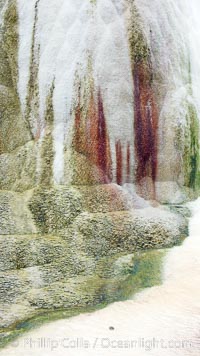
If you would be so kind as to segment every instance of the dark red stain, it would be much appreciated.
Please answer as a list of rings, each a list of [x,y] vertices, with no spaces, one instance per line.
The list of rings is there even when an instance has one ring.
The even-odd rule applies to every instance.
[[[92,90],[87,112],[83,115],[83,108],[81,108],[81,99],[80,90],[79,88],[78,103],[75,112],[75,123],[74,146],[76,151],[86,156],[92,165],[98,168],[99,175],[98,180],[102,183],[107,183],[111,182],[112,178],[111,167],[112,169],[110,146],[106,123],[106,120],[104,112],[103,102],[100,90],[98,91],[97,98],[94,97],[94,90]]]
[[[103,173],[104,179],[104,183],[107,183],[108,180],[111,181],[111,176],[110,171],[111,173],[111,168],[110,164],[111,160],[110,148],[108,145],[108,138],[107,133],[106,122],[104,112],[103,103],[100,91],[99,89],[98,94],[98,140],[97,138],[98,146],[98,165]]]
[[[123,168],[122,163],[122,146],[120,140],[119,140],[115,143],[116,155],[116,177],[117,183],[118,185],[122,185],[122,166]]]
[[[130,183],[130,172],[131,174],[130,161],[131,156],[130,151],[130,143],[129,141],[127,145],[126,160],[126,182],[129,183]]]
[[[141,62],[135,64],[134,71],[134,103],[135,101],[134,114],[135,118],[134,120],[135,142],[135,151],[137,163],[136,176],[137,183],[138,181],[139,183],[141,179],[147,176],[152,178],[154,183],[156,179],[157,167],[157,137],[158,117],[158,113],[153,91],[151,81],[152,83],[152,73],[150,64]]]

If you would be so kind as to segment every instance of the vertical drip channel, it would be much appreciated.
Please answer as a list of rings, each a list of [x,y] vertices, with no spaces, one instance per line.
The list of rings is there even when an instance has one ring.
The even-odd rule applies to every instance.
[[[102,184],[110,183],[112,179],[112,175],[111,170],[112,166],[111,159],[110,144],[107,130],[106,119],[104,111],[103,100],[100,88],[96,91],[94,89],[93,84],[90,90],[90,96],[88,102],[83,99],[85,97],[84,93],[81,89],[81,85],[79,85],[77,104],[75,108],[75,121],[74,130],[73,147],[76,152],[87,158],[89,173],[88,178],[90,181],[85,183],[91,183],[98,182]],[[77,172],[79,172],[79,164],[76,168]],[[84,179],[82,183],[84,184]]]
[[[134,3],[131,8],[131,13],[129,27],[129,35],[130,51],[132,67],[132,72],[134,88],[134,132],[135,154],[136,165],[135,172],[135,180],[141,194],[143,191],[143,185],[145,184],[148,194],[155,196],[155,184],[157,172],[157,150],[158,120],[158,114],[157,105],[153,88],[153,71],[151,61],[151,52],[148,45],[147,39],[143,31],[143,24]],[[149,184],[149,177],[151,183]]]
[[[151,65],[149,64],[150,60],[149,57],[146,62],[141,61],[137,61],[134,66],[133,72],[134,84],[134,119],[135,141],[135,150],[137,161],[136,176],[136,180],[139,184],[144,177],[150,177],[154,183],[156,179],[157,165],[157,137],[158,119],[158,115],[156,106],[152,86],[151,88],[152,76]]]

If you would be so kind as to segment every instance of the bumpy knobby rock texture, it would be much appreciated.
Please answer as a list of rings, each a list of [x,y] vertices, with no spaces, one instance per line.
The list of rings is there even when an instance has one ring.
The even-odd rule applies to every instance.
[[[37,232],[30,210],[28,209],[27,202],[31,194],[28,192],[24,194],[17,194],[13,192],[5,191],[4,192],[0,191],[0,235],[19,234],[29,234]]]
[[[2,337],[12,334],[11,328],[20,321],[49,310],[92,306],[124,298],[143,287],[159,283],[160,259],[163,253],[156,249],[173,246],[180,243],[187,234],[187,220],[185,216],[187,212],[177,213],[178,208],[172,212],[167,208],[149,206],[143,209],[126,209],[127,195],[115,185],[100,185],[92,188],[86,187],[65,187],[59,186],[49,189],[42,187],[24,193],[0,192],[1,209],[0,260],[0,312]],[[97,205],[94,196],[102,198],[104,202],[98,201]],[[103,208],[97,211],[98,204]],[[114,205],[111,204],[113,198]]]
[[[2,337],[7,336],[19,322],[48,310],[92,306],[128,297],[136,290],[159,282],[161,249],[180,243],[187,235],[187,211],[179,205],[197,195],[199,190],[199,133],[198,110],[192,94],[192,82],[185,39],[180,40],[180,29],[175,26],[173,31],[179,33],[177,42],[171,38],[171,24],[165,17],[165,0],[155,1],[150,11],[154,15],[149,18],[145,10],[152,4],[148,0],[142,1],[85,0],[81,2],[56,0],[12,0],[0,1],[0,269],[0,330]],[[165,67],[164,53],[170,56],[171,65]],[[169,16],[172,20],[177,17],[175,8]],[[175,204],[169,208],[158,204]],[[174,83],[174,67],[178,76]]]
[[[83,236],[84,243],[86,244],[86,250],[92,255],[99,256],[112,255],[118,252],[131,252],[140,249],[146,249],[172,246],[182,240],[179,239],[187,234],[187,223],[183,217],[178,217],[174,214],[154,208],[147,208],[140,211],[131,211],[117,212],[102,214],[103,213],[91,214],[85,213],[80,215],[73,224],[75,229]]]

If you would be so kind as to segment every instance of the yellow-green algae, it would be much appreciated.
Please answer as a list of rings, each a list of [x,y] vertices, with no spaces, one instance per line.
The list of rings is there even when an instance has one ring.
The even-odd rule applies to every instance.
[[[41,171],[39,180],[42,185],[46,187],[51,185],[53,182],[53,162],[54,156],[53,139],[52,135],[53,129],[54,114],[53,105],[53,99],[54,83],[53,83],[46,101],[45,126],[46,124],[44,136],[42,140],[41,151],[41,165],[40,169]]]
[[[158,250],[153,251],[137,253],[136,256],[132,255],[129,263],[121,273],[121,277],[119,274],[114,278],[101,279],[97,276],[92,279],[88,277],[88,283],[82,285],[79,293],[84,293],[84,289],[88,291],[93,289],[93,283],[95,288],[99,288],[99,292],[101,295],[101,300],[94,305],[87,304],[82,307],[78,306],[71,307],[66,309],[50,310],[39,309],[33,312],[32,316],[27,319],[17,321],[9,327],[7,328],[0,329],[0,347],[4,347],[8,343],[15,340],[18,337],[24,333],[32,329],[37,328],[42,324],[51,322],[56,320],[68,318],[83,313],[93,312],[96,310],[104,308],[110,303],[114,301],[119,301],[133,298],[134,294],[144,289],[155,285],[159,285],[162,281],[162,262],[167,250]],[[102,269],[103,265],[107,269],[108,260],[105,258],[105,266],[103,262]]]
[[[1,48],[0,55],[0,104],[1,102],[0,113],[1,117],[0,124],[0,153],[11,152],[18,147],[22,146],[30,140],[30,134],[21,115],[19,98],[17,93],[18,71],[18,22],[17,5],[15,0],[10,0],[5,12],[3,28],[1,28],[1,34],[0,44]]]
[[[35,123],[31,121],[31,114],[34,114],[34,116],[38,121],[39,119],[39,86],[38,82],[39,62],[40,48],[38,47],[36,48],[35,36],[36,34],[36,29],[38,18],[38,6],[39,0],[37,0],[35,6],[35,14],[32,35],[31,56],[29,73],[28,92],[26,100],[26,111],[25,115],[27,124],[33,139],[37,134],[41,134],[40,133],[34,132],[35,127],[34,126]]]

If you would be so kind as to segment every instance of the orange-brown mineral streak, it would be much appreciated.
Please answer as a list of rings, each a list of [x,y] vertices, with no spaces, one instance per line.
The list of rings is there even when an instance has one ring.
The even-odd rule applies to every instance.
[[[35,135],[35,139],[34,137],[35,141],[38,141],[40,139],[41,135],[41,125],[42,124],[38,123],[37,128],[36,134]]]
[[[103,183],[107,183],[111,182],[112,178],[112,174],[111,171],[112,167],[111,156],[110,145],[108,133],[107,131],[106,120],[104,112],[103,102],[100,90],[98,92],[98,165],[100,168],[103,174]]]
[[[122,174],[122,146],[120,140],[119,140],[115,143],[116,153],[116,177],[117,183],[118,185],[122,185],[122,177],[123,179]]]
[[[87,114],[83,115],[82,113],[80,91],[79,92],[78,104],[76,108],[75,115],[75,127],[74,146],[77,152],[85,155],[93,166],[97,168],[99,173],[98,181],[102,183],[107,183],[111,182],[112,178],[111,169],[112,168],[110,146],[108,134],[107,132],[106,121],[104,113],[103,103],[100,91],[100,89],[98,93],[97,100],[95,100],[94,95],[94,90],[92,90],[88,106]]]
[[[126,161],[126,182],[129,183],[130,183],[131,179],[130,180],[131,169],[131,165],[130,167],[131,161],[130,145],[130,142],[128,142],[127,146]]]
[[[158,113],[151,82],[152,79],[151,66],[146,63],[140,62],[135,64],[134,71],[134,97],[135,101],[134,114],[135,147],[135,151],[137,163],[136,179],[138,183],[143,178],[147,176],[152,178],[154,183],[156,179],[157,167],[157,137],[158,117]]]
[[[86,123],[85,140],[86,138],[86,154],[88,158],[93,165],[98,166],[98,114],[93,92],[91,95],[87,114]]]

